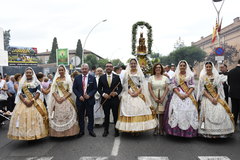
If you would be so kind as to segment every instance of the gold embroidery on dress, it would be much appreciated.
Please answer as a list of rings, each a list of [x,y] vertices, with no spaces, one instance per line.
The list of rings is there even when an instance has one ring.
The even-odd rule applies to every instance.
[[[48,118],[47,113],[43,111],[43,110],[36,101],[34,101],[34,105],[38,111],[41,115],[43,119],[43,121],[45,125],[46,129],[48,129]],[[32,100],[33,98],[33,96],[31,92],[29,91],[28,86],[29,85],[23,85],[23,86],[22,88],[24,93],[29,100]]]
[[[214,98],[216,98],[218,95],[215,89],[214,88],[214,87],[208,78],[207,76],[205,80],[206,80],[206,82],[205,87],[210,95]],[[225,101],[220,98],[218,98],[217,101],[218,102],[222,105],[229,116],[233,124],[233,126],[235,126],[234,119],[234,115],[232,114],[228,105]]]
[[[70,93],[64,88],[63,83],[64,82],[61,82],[59,78],[56,80],[57,87],[61,90],[61,91],[64,95],[65,96],[66,96]],[[73,106],[75,109],[76,111],[76,107],[74,102],[72,98],[69,96],[67,99]]]
[[[129,75],[128,76],[128,83],[131,88],[134,92],[137,92],[138,90],[138,88],[134,83]],[[145,103],[146,101],[145,96],[141,93],[138,95]]]
[[[186,93],[191,89],[186,85],[185,80],[185,76],[183,75],[178,76],[180,77],[179,81],[181,89]],[[189,97],[192,101],[198,111],[198,104],[196,100],[193,96],[194,95],[190,94]]]

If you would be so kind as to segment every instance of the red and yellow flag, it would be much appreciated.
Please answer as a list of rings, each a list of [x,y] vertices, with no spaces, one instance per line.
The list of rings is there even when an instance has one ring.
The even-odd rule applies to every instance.
[[[212,39],[212,43],[214,43],[217,37],[217,35],[218,37],[220,32],[221,32],[222,18],[220,24],[216,19],[216,24],[214,28],[213,29]]]

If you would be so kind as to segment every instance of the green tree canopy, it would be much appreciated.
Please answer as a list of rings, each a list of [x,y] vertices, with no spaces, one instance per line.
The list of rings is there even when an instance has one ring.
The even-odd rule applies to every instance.
[[[52,47],[49,59],[48,63],[56,63],[56,49],[58,49],[58,46],[57,39],[58,38],[54,37],[52,45]]]
[[[120,59],[115,59],[111,60],[111,61],[114,67],[115,66],[120,66],[124,64]]]
[[[177,65],[180,60],[185,60],[189,63],[188,64],[193,66],[195,62],[199,62],[203,61],[206,55],[206,53],[201,49],[197,47],[193,46],[189,46],[187,47],[181,47],[172,52],[167,56],[164,56],[160,57],[160,60],[162,64],[167,65],[168,63],[168,65],[173,63],[173,64]]]
[[[91,54],[89,55],[87,55],[84,60],[84,62],[88,64],[90,68],[93,66],[100,67],[104,69],[105,69],[105,66],[107,62],[112,62],[113,66],[120,66],[124,64],[120,59],[115,59],[111,60],[107,59],[100,59],[98,60],[96,56]]]
[[[96,67],[100,67],[104,69],[105,69],[105,66],[108,61],[109,63],[109,59],[101,59],[99,60],[98,61],[98,66]]]
[[[90,68],[94,66],[97,66],[98,61],[96,56],[91,54],[89,55],[88,55],[85,57],[84,62],[88,64]]]

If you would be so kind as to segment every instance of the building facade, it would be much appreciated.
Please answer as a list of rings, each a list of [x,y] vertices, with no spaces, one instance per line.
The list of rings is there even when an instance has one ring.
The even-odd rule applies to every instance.
[[[240,50],[240,18],[238,17],[236,18],[235,18],[233,23],[221,29],[220,36],[220,44],[226,44],[230,45],[234,47],[238,50]],[[201,37],[201,39],[196,42],[192,42],[192,45],[200,48],[206,52],[207,54],[211,54],[214,48],[218,47],[218,43],[217,39],[213,44],[212,41],[212,34],[211,34],[206,37]]]

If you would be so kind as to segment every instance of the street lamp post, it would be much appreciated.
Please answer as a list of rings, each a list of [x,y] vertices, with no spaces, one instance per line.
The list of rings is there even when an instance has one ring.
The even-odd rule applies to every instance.
[[[225,1],[226,0],[212,0],[213,5],[217,13],[217,22],[219,26],[220,14],[221,10]],[[218,60],[218,59],[214,59],[217,61],[217,69],[219,72],[220,68],[220,63],[223,62]],[[218,47],[220,47],[220,34],[217,30]],[[219,9],[217,9],[216,5],[214,4],[220,2],[222,1],[222,3]]]
[[[106,19],[103,20],[99,22],[95,25],[94,26],[89,32],[85,39],[82,51],[82,64],[84,64],[84,51],[87,40],[89,36],[92,32],[100,23],[105,22],[108,20]]]

